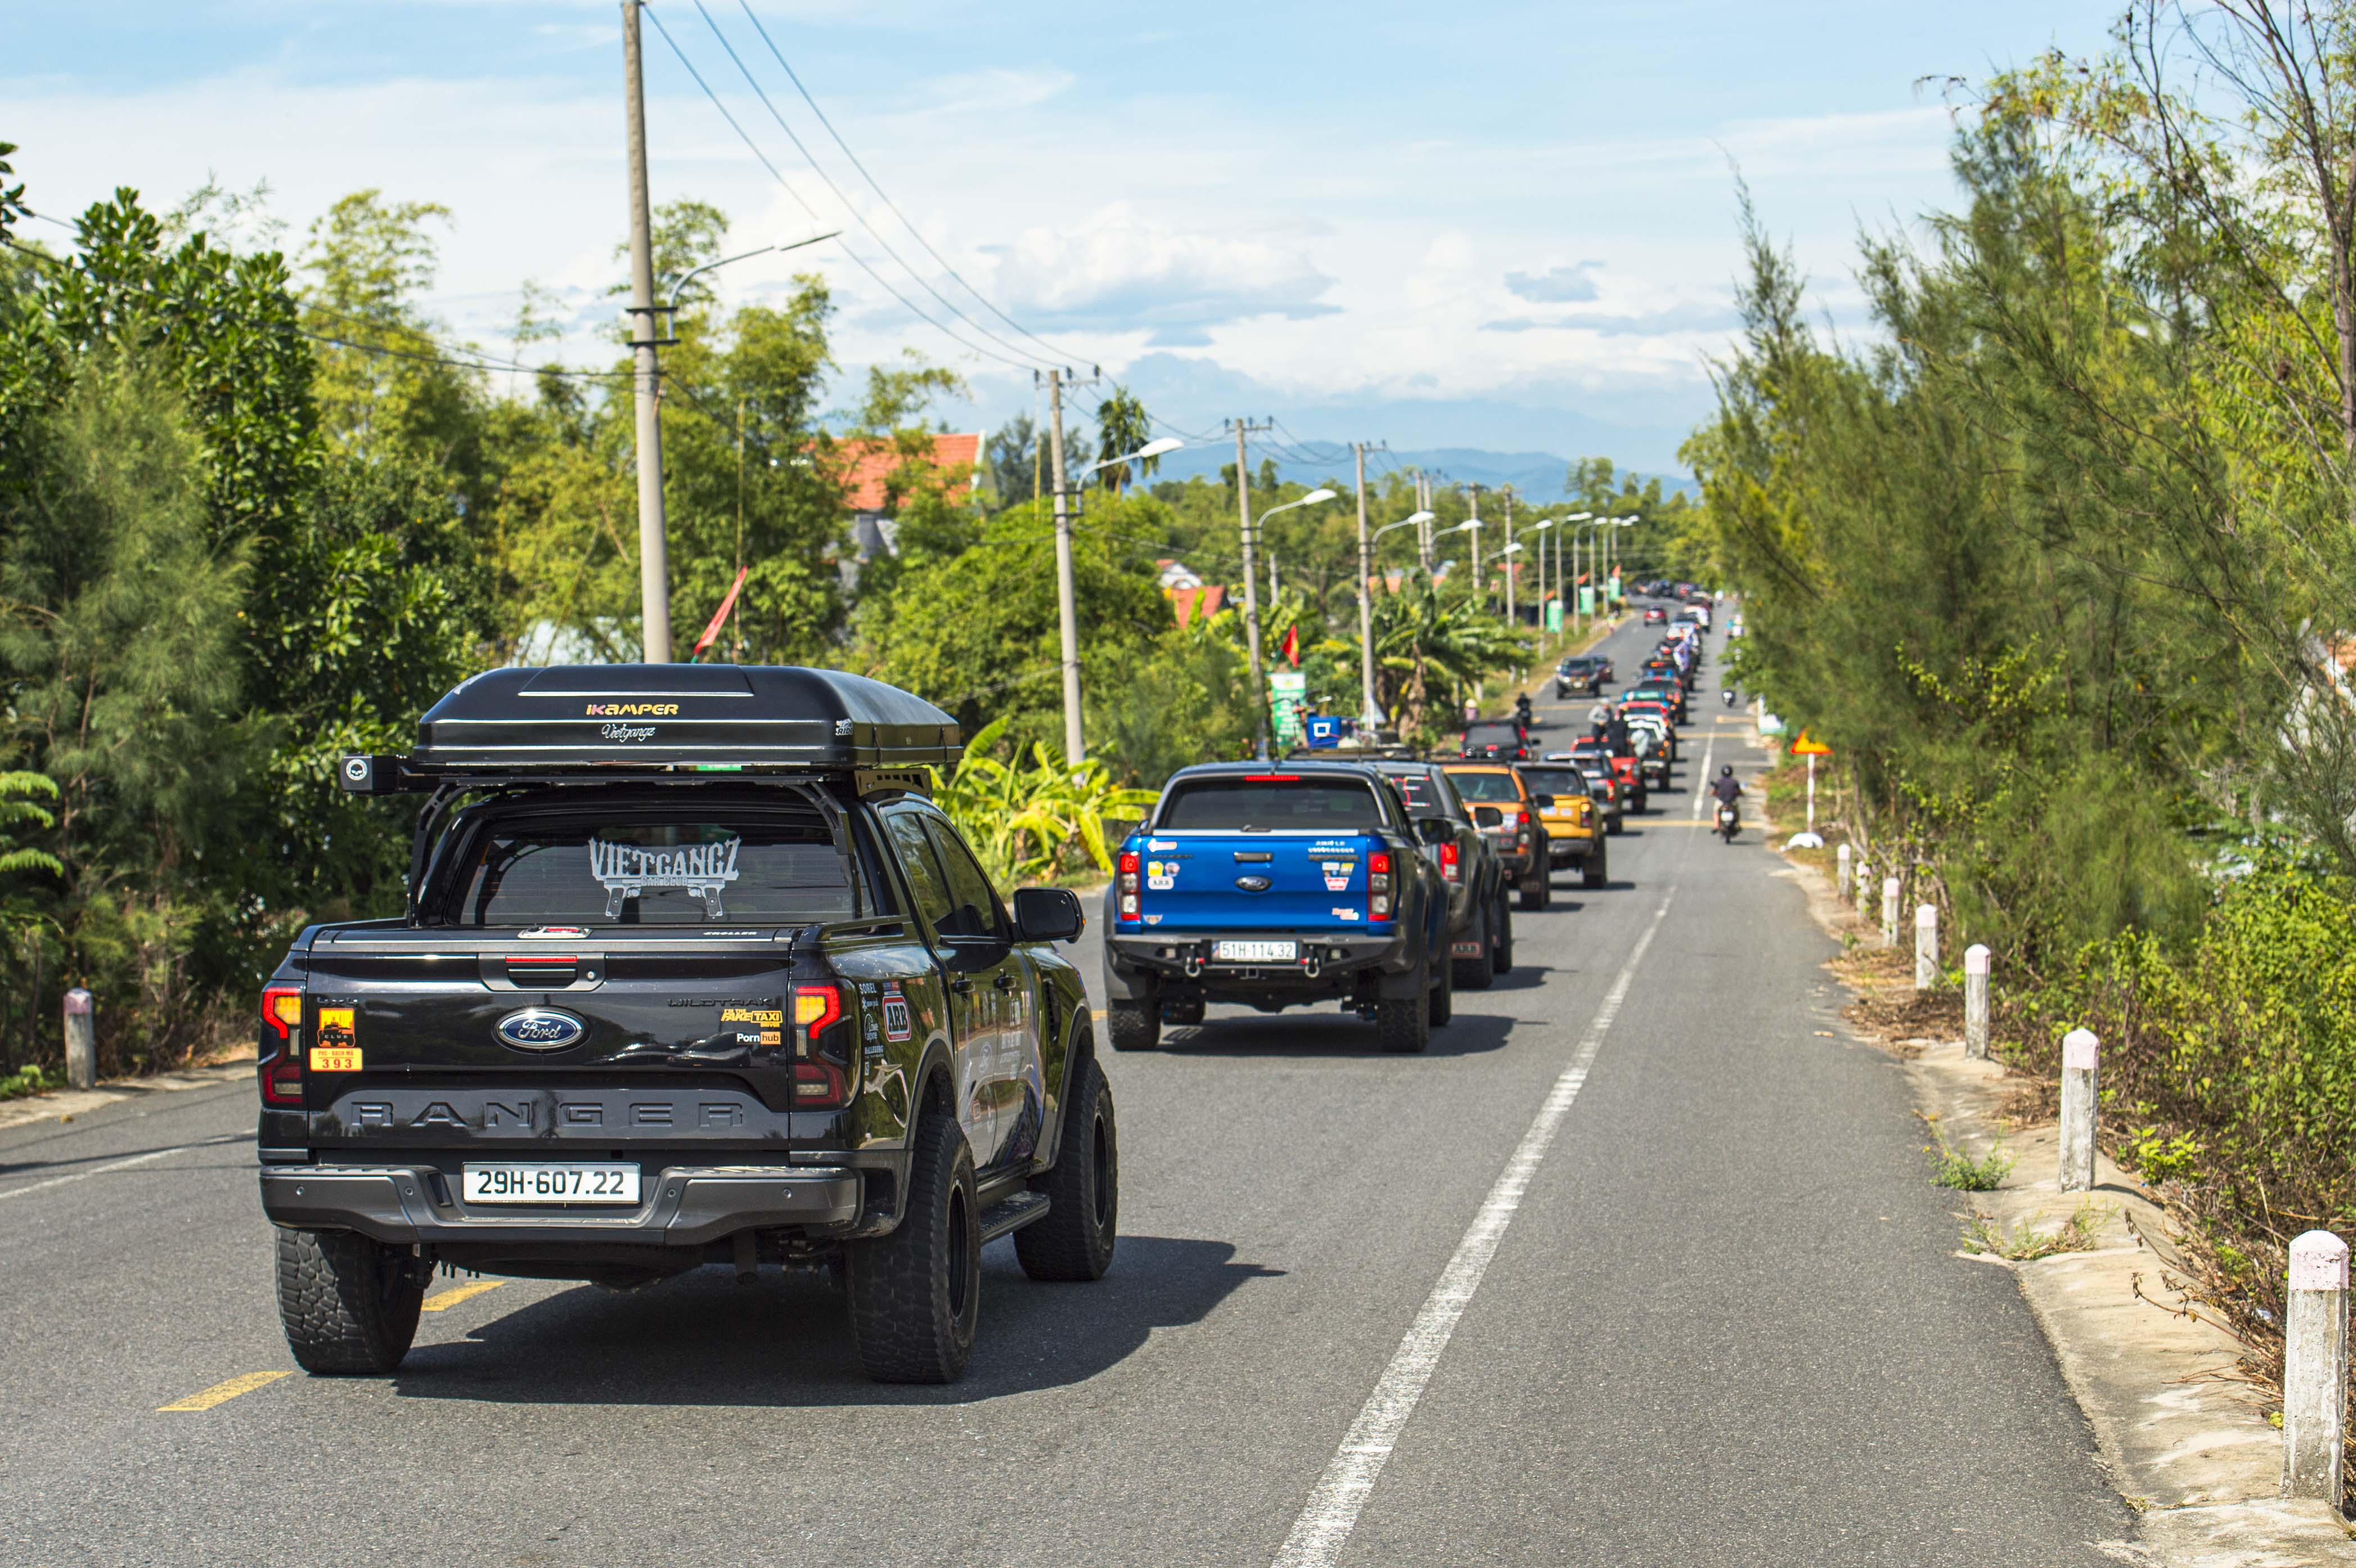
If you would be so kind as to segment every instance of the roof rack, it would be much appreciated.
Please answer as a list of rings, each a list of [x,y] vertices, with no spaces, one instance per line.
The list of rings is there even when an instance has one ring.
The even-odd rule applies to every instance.
[[[473,788],[505,782],[581,782],[609,777],[715,773],[817,773],[854,775],[858,790],[925,787],[924,767],[953,768],[963,751],[953,717],[909,692],[862,676],[807,667],[696,665],[616,665],[576,667],[509,667],[477,675],[442,698],[420,720],[418,747],[405,755],[349,754],[342,759],[338,778],[348,791],[366,795],[431,792],[446,784]]]

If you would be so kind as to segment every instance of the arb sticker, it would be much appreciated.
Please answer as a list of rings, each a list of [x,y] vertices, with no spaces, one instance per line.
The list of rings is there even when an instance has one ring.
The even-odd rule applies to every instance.
[[[887,983],[882,1003],[885,1036],[887,1040],[896,1042],[909,1040],[913,1032],[910,1008],[897,983]]]
[[[322,1007],[318,1011],[317,1040],[308,1053],[308,1067],[315,1072],[358,1072],[363,1068],[363,1057],[356,1039],[355,1008]]]

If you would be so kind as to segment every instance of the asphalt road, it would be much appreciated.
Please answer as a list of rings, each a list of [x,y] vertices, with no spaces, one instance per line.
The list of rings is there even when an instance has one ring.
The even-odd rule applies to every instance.
[[[498,1283],[429,1313],[405,1368],[390,1380],[315,1380],[293,1371],[272,1307],[270,1238],[253,1191],[251,1086],[165,1096],[0,1135],[0,1563],[33,1564],[1868,1564],[2045,1568],[2110,1561],[2091,1544],[2136,1534],[2008,1273],[1958,1258],[1951,1200],[1932,1187],[1902,1079],[1883,1056],[1842,1036],[1823,939],[1752,831],[1728,847],[1702,829],[1687,786],[1706,757],[1749,770],[1758,759],[1706,677],[1679,782],[1613,846],[1611,889],[1558,888],[1550,912],[1517,917],[1519,966],[1488,993],[1465,993],[1427,1056],[1385,1057],[1364,1025],[1333,1013],[1215,1016],[1149,1056],[1107,1056],[1121,1123],[1123,1233],[1113,1275],[1094,1286],[1032,1284],[1001,1242],[988,1256],[981,1339],[968,1381],[948,1390],[882,1389],[861,1379],[839,1303],[817,1282],[743,1286],[714,1270],[629,1296],[539,1281]],[[272,1374],[204,1409],[158,1409],[251,1374]],[[1626,674],[1652,635],[1630,626],[1610,646]],[[1569,727],[1586,701],[1540,710]]]

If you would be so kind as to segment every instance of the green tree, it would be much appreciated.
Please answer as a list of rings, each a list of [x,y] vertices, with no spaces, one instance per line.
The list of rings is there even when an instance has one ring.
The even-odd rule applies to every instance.
[[[1097,410],[1098,433],[1096,460],[1104,465],[1096,470],[1099,483],[1119,496],[1129,485],[1130,464],[1109,461],[1138,451],[1152,442],[1151,421],[1143,404],[1128,388],[1117,383]],[[1149,477],[1160,468],[1159,455],[1138,459],[1135,465],[1139,476]]]

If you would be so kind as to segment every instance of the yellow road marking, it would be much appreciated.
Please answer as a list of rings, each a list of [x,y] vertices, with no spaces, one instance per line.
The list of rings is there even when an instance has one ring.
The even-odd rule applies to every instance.
[[[209,1410],[239,1396],[292,1375],[284,1370],[252,1372],[230,1379],[180,1400],[158,1407],[159,1412],[199,1412]]]
[[[498,1288],[505,1282],[494,1280],[474,1282],[441,1292],[425,1299],[421,1305],[421,1311],[431,1312],[444,1311],[477,1296]]]

